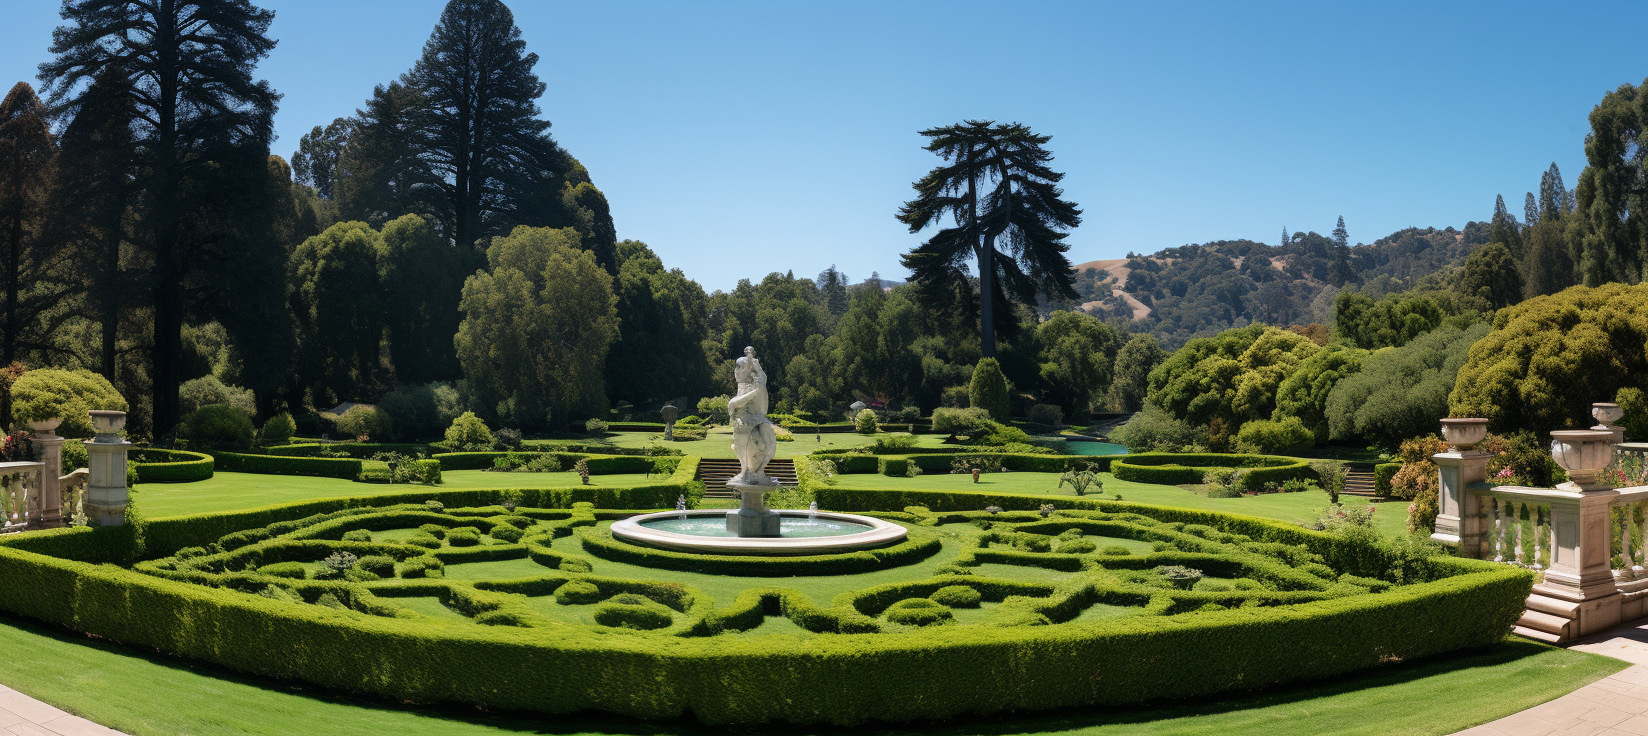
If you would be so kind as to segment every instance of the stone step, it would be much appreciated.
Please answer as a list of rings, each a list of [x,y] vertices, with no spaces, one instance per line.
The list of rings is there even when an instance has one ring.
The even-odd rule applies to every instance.
[[[1518,626],[1532,630],[1542,632],[1556,637],[1560,640],[1567,637],[1571,619],[1538,611],[1530,610],[1524,612],[1517,622]]]
[[[739,460],[734,459],[704,459],[700,461],[696,479],[705,484],[705,498],[736,498],[737,494],[726,488],[726,482],[740,472]],[[793,461],[789,459],[773,459],[766,467],[767,474],[782,485],[796,485],[798,481]]]
[[[1569,601],[1534,593],[1528,597],[1526,604],[1528,610],[1548,614],[1570,620],[1577,618],[1580,602]]]
[[[1564,637],[1518,625],[1513,627],[1513,633],[1528,638],[1554,644],[1562,642]]]

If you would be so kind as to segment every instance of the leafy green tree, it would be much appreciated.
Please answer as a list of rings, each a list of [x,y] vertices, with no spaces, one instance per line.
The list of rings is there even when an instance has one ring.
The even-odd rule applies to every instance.
[[[574,225],[584,237],[584,246],[593,253],[598,263],[616,276],[618,267],[616,230],[610,214],[609,204],[604,194],[586,179],[575,184],[568,182],[563,186],[562,205],[575,221]],[[580,165],[576,170],[583,171]]]
[[[995,358],[987,357],[980,360],[972,374],[969,395],[971,406],[985,410],[993,420],[1004,423],[1010,420],[1010,402],[1006,380]]]
[[[449,383],[434,382],[425,384],[399,387],[380,398],[376,407],[390,416],[392,430],[397,439],[416,441],[440,437],[445,429],[462,413],[462,402],[456,389]]]
[[[1313,434],[1317,442],[1327,442],[1331,436],[1327,413],[1327,401],[1332,390],[1343,378],[1359,373],[1368,351],[1334,342],[1303,361],[1278,387],[1276,409],[1272,418],[1279,420],[1289,417],[1297,417]]]
[[[777,387],[780,400],[795,400],[798,384],[788,376],[787,370],[794,358],[803,354],[817,356],[813,338],[823,339],[831,334],[832,321],[815,283],[810,279],[775,272],[767,275],[759,284],[741,279],[732,292],[717,292],[709,296],[708,333],[703,347],[712,367],[712,385],[733,386],[733,362],[745,346],[755,346],[769,375],[769,384]]]
[[[1109,393],[1108,406],[1111,411],[1134,412],[1142,410],[1149,385],[1149,373],[1167,356],[1153,335],[1141,334],[1132,337],[1117,353],[1113,368],[1113,379]]]
[[[1274,454],[1305,447],[1312,443],[1315,435],[1297,416],[1289,416],[1276,420],[1257,420],[1244,423],[1235,438],[1236,447],[1241,453]]]
[[[1225,331],[1215,336],[1191,341],[1170,356],[1150,374],[1147,400],[1177,418],[1198,425],[1209,425],[1217,421],[1229,435],[1247,421],[1269,418],[1274,410],[1279,386],[1302,362],[1318,352],[1319,347],[1305,336],[1256,323],[1248,327]]]
[[[266,194],[266,161],[278,96],[267,82],[253,81],[252,69],[276,44],[266,33],[274,14],[245,0],[177,0],[161,3],[133,3],[120,0],[83,0],[62,5],[64,24],[54,31],[50,53],[56,57],[39,67],[54,104],[75,107],[112,65],[131,81],[132,126],[142,158],[140,187],[147,192],[140,211],[142,242],[152,260],[153,358],[153,423],[156,435],[170,430],[177,421],[177,388],[181,381],[181,330],[189,305],[185,299],[195,286],[245,288],[250,281],[220,277],[225,270],[267,269],[261,258],[239,258],[266,224],[248,216],[244,205]],[[279,278],[258,282],[259,288],[280,288]]]
[[[1488,332],[1488,324],[1479,323],[1466,329],[1445,325],[1398,348],[1376,351],[1364,359],[1361,371],[1338,382],[1328,395],[1327,414],[1331,436],[1335,439],[1364,438],[1392,448],[1404,439],[1435,432],[1441,419],[1449,415],[1448,395],[1472,345]]]
[[[300,138],[298,150],[292,155],[291,162],[295,181],[314,187],[322,198],[331,199],[334,193],[334,177],[340,156],[347,144],[353,121],[348,118],[337,118],[325,127],[317,126]]]
[[[603,371],[610,347],[620,334],[612,278],[580,244],[576,230],[518,227],[508,236],[494,238],[487,250],[488,270],[477,272],[466,280],[460,307],[464,315],[456,339],[457,353],[465,374],[502,421],[523,427],[569,427],[573,412],[602,417],[607,409]]]
[[[1590,425],[1589,404],[1614,397],[1622,388],[1648,386],[1648,359],[1641,347],[1648,343],[1648,285],[1608,284],[1597,288],[1574,287],[1550,296],[1537,297],[1500,311],[1494,318],[1492,331],[1472,348],[1456,382],[1450,382],[1449,409],[1457,416],[1487,417],[1494,432],[1524,429],[1536,432]]]
[[[657,255],[643,242],[627,240],[617,244],[618,272],[615,282],[619,336],[606,360],[607,393],[616,400],[625,399],[638,406],[688,395],[702,395],[713,390],[703,339],[707,329],[708,298],[701,287],[678,269],[666,270]]]
[[[1008,334],[1015,330],[1009,309],[996,310],[1012,303],[1035,304],[1038,294],[1054,300],[1077,299],[1064,237],[1080,223],[1080,208],[1064,200],[1057,184],[1064,176],[1047,167],[1053,156],[1044,146],[1051,139],[1017,123],[999,125],[989,121],[969,121],[920,132],[930,139],[926,148],[946,161],[914,184],[918,197],[906,203],[897,216],[914,234],[949,217],[956,226],[939,230],[933,237],[904,256],[903,263],[929,300],[965,300],[957,306],[970,310],[975,302],[979,309],[981,349],[985,357],[996,357],[996,329],[1004,323]],[[978,289],[976,301],[964,270],[970,260],[978,265]],[[998,241],[1008,252],[998,251]]]
[[[421,93],[426,105],[415,133],[422,160],[433,171],[432,184],[438,195],[430,199],[445,235],[461,246],[476,245],[486,235],[509,232],[514,225],[562,225],[561,183],[570,166],[567,158],[547,133],[551,123],[538,118],[537,100],[546,88],[534,71],[539,56],[529,52],[509,9],[500,0],[450,0],[417,62],[401,81]],[[552,203],[554,212],[548,216],[534,210]]]
[[[1462,325],[1475,321],[1478,315],[1466,302],[1445,293],[1406,293],[1389,295],[1377,300],[1361,293],[1346,291],[1335,297],[1334,337],[1366,350],[1403,345],[1447,322]]]
[[[248,415],[235,407],[221,404],[214,404],[202,407],[184,416],[178,426],[178,436],[188,441],[191,448],[211,450],[242,451],[250,448],[256,433]]]
[[[1568,224],[1558,219],[1543,218],[1527,230],[1526,237],[1529,247],[1529,259],[1526,267],[1527,277],[1524,283],[1524,297],[1530,297],[1553,294],[1574,284],[1575,280],[1567,235]]]
[[[378,394],[384,381],[380,363],[385,314],[378,268],[382,237],[363,221],[336,224],[317,236],[306,240],[293,251],[288,268],[288,303],[297,331],[296,379],[317,406],[330,406],[333,402],[361,399]]]
[[[1598,286],[1611,281],[1639,281],[1644,263],[1644,233],[1648,226],[1643,214],[1644,170],[1639,148],[1642,131],[1648,125],[1643,108],[1644,91],[1641,87],[1625,84],[1605,95],[1589,116],[1591,130],[1585,139],[1587,166],[1581,174],[1575,190],[1579,215],[1583,226],[1577,241],[1576,267],[1580,281],[1587,286]]]
[[[20,81],[0,102],[0,367],[20,359],[26,351],[51,352],[56,331],[73,314],[67,302],[80,291],[72,273],[72,253],[50,237],[50,198],[58,148],[49,128],[46,110],[30,85]],[[0,399],[0,421],[10,423],[9,406]]]
[[[1459,286],[1464,293],[1484,299],[1495,309],[1511,305],[1521,300],[1523,293],[1523,281],[1521,272],[1507,245],[1498,241],[1493,241],[1477,249],[1466,260]]]
[[[333,190],[340,219],[365,221],[378,226],[407,213],[433,211],[420,202],[420,189],[433,188],[432,175],[421,159],[418,136],[426,109],[425,99],[419,91],[398,82],[377,86],[364,108],[357,111],[345,146],[340,153],[333,175]]]
[[[382,312],[387,330],[389,353],[397,381],[406,384],[422,384],[434,381],[456,380],[461,374],[452,340],[457,331],[460,317],[458,309],[464,275],[479,267],[479,259],[467,249],[457,249],[442,240],[423,216],[406,215],[384,224],[379,241],[377,268],[380,280]]]
[[[826,307],[830,313],[838,318],[848,310],[847,284],[847,277],[833,265],[819,274],[816,280],[817,287],[824,296]]]
[[[493,434],[484,421],[474,413],[466,411],[454,419],[446,430],[443,440],[455,450],[484,450],[491,449],[493,442]]]
[[[1104,395],[1110,388],[1114,374],[1113,368],[1120,345],[1120,337],[1114,329],[1095,318],[1079,312],[1056,311],[1036,328],[1036,341],[1039,346],[1038,360],[1043,400],[1062,408],[1065,416],[1075,417],[1086,416],[1095,397]]]
[[[846,394],[912,404],[921,391],[923,374],[922,355],[912,347],[920,338],[920,315],[915,305],[902,293],[892,296],[877,288],[855,289],[851,297],[851,306],[837,323],[832,345],[835,351],[835,362]]]

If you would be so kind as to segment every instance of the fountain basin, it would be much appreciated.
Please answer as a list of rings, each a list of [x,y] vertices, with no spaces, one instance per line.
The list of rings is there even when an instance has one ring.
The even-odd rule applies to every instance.
[[[643,514],[614,522],[610,530],[614,537],[630,543],[673,550],[728,555],[811,555],[832,554],[880,547],[904,541],[909,533],[898,524],[864,516],[821,511],[779,510],[780,535],[776,537],[736,537],[726,528],[727,511],[719,508]]]

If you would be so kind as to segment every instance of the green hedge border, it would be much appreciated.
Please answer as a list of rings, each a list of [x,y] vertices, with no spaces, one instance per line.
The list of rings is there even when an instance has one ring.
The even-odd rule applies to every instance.
[[[1402,463],[1381,463],[1374,466],[1374,478],[1375,494],[1380,497],[1390,498],[1392,494],[1391,482],[1394,476],[1402,467]]]
[[[1520,613],[1532,579],[1526,570],[1480,561],[1440,558],[1430,564],[1441,578],[1362,595],[1267,608],[1135,617],[1064,626],[955,627],[809,638],[772,637],[761,640],[592,634],[561,627],[476,626],[460,628],[287,603],[160,578],[120,568],[45,556],[29,550],[118,549],[120,528],[47,530],[0,541],[0,608],[120,642],[207,660],[238,670],[412,702],[456,702],[488,708],[571,713],[596,709],[644,718],[694,717],[709,724],[773,722],[855,724],[871,720],[908,721],[1081,706],[1113,706],[1162,699],[1185,699],[1338,675],[1390,661],[1419,658],[1500,641]],[[785,591],[748,591],[711,622],[748,626],[756,614],[805,604]],[[1240,528],[1326,542],[1328,535],[1268,522],[1203,512],[1199,517]],[[371,587],[331,583],[307,586],[304,598],[328,589],[362,610],[372,604]],[[479,592],[456,602],[475,613],[509,623],[497,594]],[[504,582],[492,585],[519,593],[546,592],[570,576]],[[397,581],[384,592],[441,595],[441,581]],[[859,596],[867,611],[906,590],[873,590]],[[986,583],[946,577],[922,585]]]
[[[586,551],[598,558],[645,567],[703,574],[759,577],[826,576],[864,573],[912,564],[936,554],[943,547],[934,533],[922,527],[908,527],[909,535],[906,540],[887,547],[846,553],[787,557],[763,557],[685,553],[634,545],[615,538],[607,530],[583,526],[575,531]]]
[[[218,469],[227,472],[340,478],[353,481],[361,474],[362,461],[358,459],[342,458],[295,457],[215,451],[211,453]]]
[[[215,465],[213,457],[203,453],[157,448],[142,448],[133,451],[133,455],[140,454],[145,457],[158,456],[166,459],[159,461],[133,461],[137,483],[150,483],[193,482],[213,478]]]

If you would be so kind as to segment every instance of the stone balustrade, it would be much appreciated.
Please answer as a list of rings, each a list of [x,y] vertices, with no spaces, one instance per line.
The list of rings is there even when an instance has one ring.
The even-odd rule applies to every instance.
[[[91,411],[92,419],[99,435],[85,444],[89,457],[89,467],[61,475],[62,460],[61,447],[66,440],[54,433],[61,420],[55,419],[31,423],[35,461],[0,462],[0,533],[59,527],[76,523],[110,526],[123,524],[128,495],[126,483],[126,455],[130,444],[118,435],[125,422],[125,413],[116,411]]]

